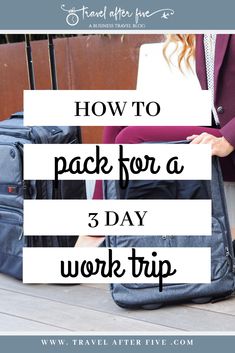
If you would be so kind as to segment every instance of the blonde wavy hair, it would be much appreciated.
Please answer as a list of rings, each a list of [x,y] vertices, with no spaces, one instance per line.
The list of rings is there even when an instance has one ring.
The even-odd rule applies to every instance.
[[[178,55],[178,64],[179,68],[183,73],[182,64],[185,63],[186,68],[192,70],[192,67],[190,61],[195,59],[196,35],[192,34],[170,34],[166,36],[166,41],[163,50],[163,54],[166,60],[169,65],[171,64],[171,58],[174,54]],[[169,47],[170,42],[171,43],[175,44],[175,48],[169,53],[168,47],[169,48]]]

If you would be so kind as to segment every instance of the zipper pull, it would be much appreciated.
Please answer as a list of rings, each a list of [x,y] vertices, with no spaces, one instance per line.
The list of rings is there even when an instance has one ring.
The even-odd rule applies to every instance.
[[[23,155],[23,144],[19,142],[15,142],[14,144],[21,152]]]
[[[232,257],[229,251],[229,248],[227,247],[225,247],[225,256],[230,258],[232,261]]]
[[[235,264],[234,259],[230,252],[229,253],[229,248],[227,247],[225,247],[225,253],[226,257],[230,259],[230,262],[232,266],[232,272],[235,273]]]
[[[21,232],[21,233],[18,239],[19,240],[21,240],[23,237],[23,228]]]

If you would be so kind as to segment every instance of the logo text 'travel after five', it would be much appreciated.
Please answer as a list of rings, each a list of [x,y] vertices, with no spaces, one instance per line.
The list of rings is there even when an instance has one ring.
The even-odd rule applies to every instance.
[[[126,8],[117,6],[113,8],[110,8],[107,6],[95,10],[86,5],[82,5],[77,8],[73,7],[68,9],[65,4],[62,4],[60,9],[67,13],[66,16],[66,23],[70,26],[78,26],[81,21],[90,21],[87,28],[134,28],[145,27],[140,22],[154,16],[159,16],[160,19],[164,20],[168,20],[170,16],[174,15],[175,11],[169,8],[159,9],[153,11],[148,9],[132,8]]]

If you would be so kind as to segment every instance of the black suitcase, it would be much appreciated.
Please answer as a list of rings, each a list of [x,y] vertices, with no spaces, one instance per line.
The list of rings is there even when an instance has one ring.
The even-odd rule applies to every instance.
[[[82,199],[86,198],[85,182],[80,180],[60,180],[56,186],[54,181],[24,181],[23,176],[23,145],[29,143],[47,143],[74,144],[81,143],[81,131],[79,127],[60,127],[56,126],[42,127],[27,127],[23,125],[23,112],[13,114],[9,119],[0,122],[0,231],[0,272],[5,273],[20,279],[22,278],[22,252],[23,246],[36,247],[73,247],[77,241],[77,236],[23,236],[23,202],[24,198],[31,199]],[[49,54],[51,66],[52,89],[57,89],[55,62],[52,36],[49,36]],[[30,86],[33,90],[35,87],[30,44],[29,37],[26,35],[26,50],[28,61],[28,67]]]
[[[154,233],[153,228],[153,236],[110,236],[106,237],[106,247],[128,247],[132,248],[145,247],[152,247],[156,248],[161,247],[211,247],[211,283],[199,284],[168,284],[163,287],[164,291],[159,291],[159,285],[157,282],[152,284],[134,284],[136,283],[127,284],[115,283],[111,285],[111,291],[113,299],[119,306],[127,308],[144,309],[156,309],[164,305],[169,304],[192,302],[195,303],[204,303],[211,302],[223,299],[235,292],[235,263],[234,254],[227,212],[221,172],[218,158],[213,156],[212,163],[212,181],[200,180],[135,180],[129,181],[128,187],[124,190],[119,188],[119,183],[114,181],[104,181],[104,195],[108,199],[212,199],[212,236],[165,236]],[[188,141],[180,141],[180,143],[185,143]]]

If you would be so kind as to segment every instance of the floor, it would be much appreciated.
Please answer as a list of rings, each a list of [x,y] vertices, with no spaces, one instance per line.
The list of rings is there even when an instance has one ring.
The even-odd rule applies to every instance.
[[[30,332],[51,333],[88,332],[92,333],[99,332],[106,333],[110,332],[151,333],[180,333],[192,331],[201,332],[218,332],[235,331],[235,296],[227,300],[213,304],[195,305],[182,305],[167,307],[152,311],[134,310],[128,310],[120,308],[113,302],[108,287],[103,285],[26,285],[17,280],[1,274],[0,279],[0,332]]]

